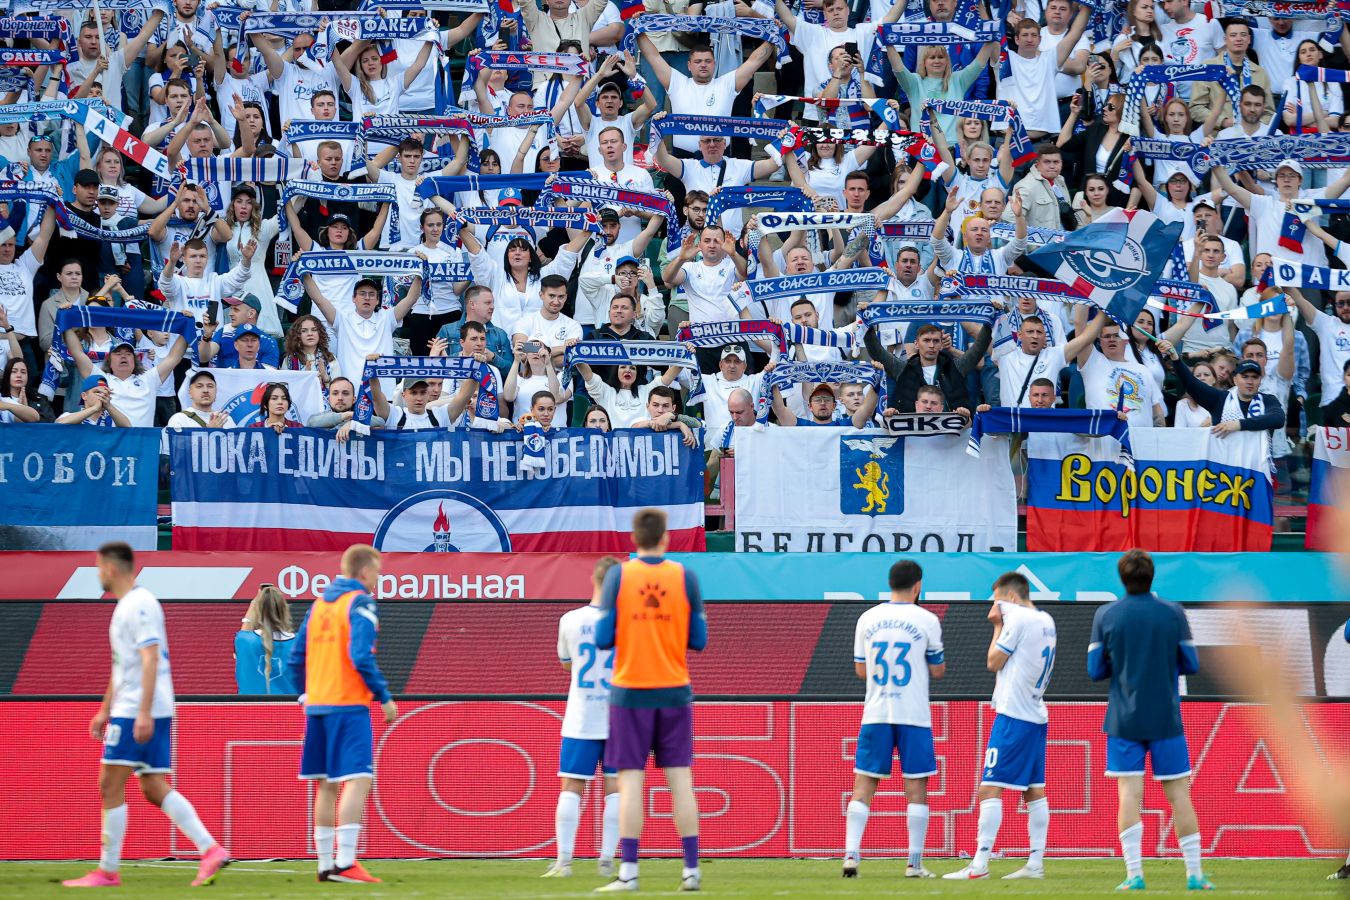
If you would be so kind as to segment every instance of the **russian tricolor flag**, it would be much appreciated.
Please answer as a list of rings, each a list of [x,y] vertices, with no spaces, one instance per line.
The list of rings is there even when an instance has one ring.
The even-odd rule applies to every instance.
[[[1311,550],[1332,550],[1336,546],[1330,529],[1335,520],[1331,513],[1336,500],[1335,479],[1350,477],[1350,427],[1322,427],[1317,429],[1312,465],[1306,526],[1305,547]]]

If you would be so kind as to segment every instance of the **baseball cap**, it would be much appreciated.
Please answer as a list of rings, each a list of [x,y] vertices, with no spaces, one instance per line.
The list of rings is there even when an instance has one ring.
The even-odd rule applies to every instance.
[[[725,359],[734,356],[740,358],[743,362],[746,358],[744,349],[739,345],[734,344],[723,347],[720,355],[720,359]]]
[[[604,206],[599,212],[599,219],[602,221],[608,220],[618,222],[622,220],[618,209],[612,206]]]
[[[1253,360],[1244,360],[1238,364],[1235,370],[1235,374],[1263,374],[1263,370],[1259,363]]]
[[[236,343],[242,338],[246,336],[252,336],[260,341],[262,336],[263,332],[255,326],[251,324],[246,324],[237,328],[234,333],[234,339]]]
[[[96,172],[91,169],[81,169],[76,174],[74,178],[74,184],[82,186],[100,186],[100,180]]]
[[[346,224],[349,228],[352,227],[352,221],[350,217],[343,213],[332,213],[329,217],[324,226],[325,228],[338,223]]]
[[[616,270],[625,265],[631,264],[635,266],[640,266],[639,260],[633,256],[627,255],[618,259],[614,266]]]
[[[1275,171],[1277,172],[1282,168],[1289,168],[1297,174],[1302,175],[1304,171],[1303,166],[1299,161],[1292,159],[1285,159],[1278,164]]]
[[[110,352],[114,352],[124,347],[130,349],[134,352],[136,348],[135,344],[133,341],[125,339],[115,340],[114,339]]]
[[[0,243],[4,243],[16,239],[16,234],[13,228],[6,226],[4,228],[0,228]]]
[[[108,383],[107,376],[101,373],[95,373],[88,376],[83,380],[81,388],[81,393],[86,392],[99,385]]]
[[[499,196],[499,206],[514,205],[519,206],[523,204],[523,200],[520,190],[513,188],[508,188],[500,191]]]
[[[251,293],[245,293],[241,295],[222,298],[222,303],[230,307],[242,305],[247,306],[260,313],[262,306],[258,297]]]
[[[113,185],[101,185],[97,193],[97,201],[108,200],[120,201],[120,193],[117,187]]]
[[[818,395],[824,393],[833,399],[835,398],[835,394],[832,388],[827,384],[821,382],[811,393],[809,398],[813,400]]]
[[[382,288],[380,282],[373,278],[366,277],[358,280],[353,287],[353,292],[355,295],[355,291],[363,286],[368,285],[374,288],[378,293]]]
[[[211,380],[214,384],[215,380],[214,376],[211,372],[204,370],[199,370],[190,377],[188,384],[190,386],[200,380],[204,379]]]
[[[411,377],[404,380],[401,389],[404,391],[408,391],[420,384],[423,385],[429,385],[429,380],[424,377]]]

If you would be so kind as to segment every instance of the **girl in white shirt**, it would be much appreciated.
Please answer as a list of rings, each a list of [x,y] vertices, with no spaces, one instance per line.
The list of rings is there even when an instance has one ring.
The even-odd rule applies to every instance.
[[[338,79],[351,98],[353,121],[359,121],[368,116],[397,114],[400,110],[400,102],[403,92],[414,83],[429,59],[433,43],[424,41],[421,50],[406,68],[396,70],[391,74],[388,65],[382,61],[379,49],[369,40],[357,40],[334,59]]]
[[[680,374],[680,367],[670,366],[660,377],[641,384],[640,377],[646,374],[637,367],[629,365],[616,366],[610,379],[604,379],[587,364],[577,363],[576,368],[583,379],[591,398],[608,412],[612,428],[631,428],[636,421],[649,418],[646,408],[648,397],[656,386],[671,386]]]
[[[1187,394],[1178,402],[1175,410],[1174,427],[1180,428],[1197,427],[1208,427],[1213,424],[1209,412],[1198,404]],[[1201,381],[1211,386],[1216,386],[1216,378],[1212,367],[1208,362],[1195,363],[1191,372]]]
[[[471,224],[456,222],[453,208],[441,198],[432,198],[459,227],[459,236],[468,251],[473,282],[491,286],[496,303],[492,322],[512,334],[516,321],[542,308],[540,281],[543,276],[556,274],[566,279],[570,277],[578,261],[578,254],[589,237],[587,231],[576,231],[569,242],[559,249],[556,257],[546,265],[542,265],[536,248],[527,238],[517,237],[508,242],[501,268],[496,266]]]
[[[263,220],[255,189],[251,184],[239,184],[234,189],[228,211],[213,223],[212,230],[216,243],[226,248],[230,266],[238,266],[242,258],[242,247],[256,240],[258,249],[265,256],[267,249],[278,234],[279,224],[275,216]],[[283,333],[275,303],[269,301],[275,294],[265,267],[260,265],[251,269],[249,278],[242,290],[253,294],[263,300],[263,308],[259,316],[259,327],[274,338],[281,338]]]

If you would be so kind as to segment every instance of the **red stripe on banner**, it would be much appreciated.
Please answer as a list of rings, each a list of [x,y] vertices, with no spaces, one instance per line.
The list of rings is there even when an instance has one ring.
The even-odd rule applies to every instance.
[[[341,551],[355,543],[373,541],[373,533],[335,532],[313,529],[230,528],[188,527],[174,526],[172,539],[175,550],[194,551],[224,550],[237,551]],[[609,552],[632,553],[633,545],[629,532],[574,531],[570,532],[520,533],[511,535],[512,552]],[[673,552],[706,550],[706,540],[703,527],[671,530],[669,549]]]
[[[1113,552],[1142,547],[1155,552],[1228,552],[1239,551],[1268,552],[1272,543],[1272,527],[1246,518],[1199,510],[1135,510],[1125,519],[1116,511],[1072,511],[1028,506],[1027,512],[1027,552],[1073,551]]]
[[[1332,510],[1324,505],[1310,502],[1306,509],[1306,521],[1305,548],[1311,550],[1329,550],[1333,549],[1332,535],[1329,529]]]

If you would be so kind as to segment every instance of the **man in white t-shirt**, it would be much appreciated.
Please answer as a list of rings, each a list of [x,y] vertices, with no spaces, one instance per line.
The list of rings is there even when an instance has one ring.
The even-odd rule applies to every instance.
[[[6,226],[0,229],[0,304],[7,314],[9,327],[23,340],[33,342],[32,350],[36,353],[38,332],[33,301],[34,278],[44,262],[56,222],[54,209],[48,204],[36,235],[23,254],[17,255],[17,237],[13,228]]]
[[[1227,311],[1237,307],[1238,297],[1236,289],[1219,274],[1219,267],[1222,263],[1226,247],[1222,239],[1216,235],[1202,235],[1197,238],[1200,247],[1188,261],[1188,275],[1192,280],[1208,289],[1214,297],[1220,311]],[[1187,332],[1182,344],[1183,353],[1189,355],[1203,352],[1215,347],[1228,346],[1236,332],[1236,325],[1230,321],[1211,329],[1193,327]]]
[[[1088,309],[1085,305],[1079,307],[1076,317],[1076,335],[1089,339],[1076,357],[1084,383],[1086,408],[1124,410],[1130,427],[1161,427],[1165,421],[1165,408],[1150,369],[1127,355],[1129,340],[1116,323],[1100,312],[1087,322]],[[1093,346],[1092,341],[1100,336],[1100,350]]]
[[[584,335],[581,325],[561,312],[568,298],[568,281],[560,275],[550,274],[541,278],[539,291],[541,308],[517,320],[513,327],[512,346],[524,341],[534,341],[548,349],[555,366],[561,366],[566,348],[580,341]]]
[[[380,245],[383,250],[399,245],[414,246],[422,242],[420,215],[427,201],[417,193],[421,165],[425,152],[422,141],[407,137],[397,145],[384,148],[372,158],[367,167],[367,176],[372,183],[389,184],[395,187],[396,203],[386,221]],[[397,156],[400,170],[397,174],[387,171],[384,167]]]
[[[746,349],[743,345],[733,344],[721,348],[717,373],[704,378],[702,382],[706,398],[703,404],[706,431],[710,434],[721,434],[733,416],[728,405],[732,394],[738,390],[744,390],[753,398],[759,394],[762,373],[747,374]]]
[[[1212,168],[1212,175],[1218,185],[1247,210],[1250,216],[1250,248],[1253,254],[1266,253],[1278,256],[1289,255],[1277,244],[1291,200],[1303,198],[1339,198],[1350,186],[1350,168],[1323,189],[1302,190],[1303,164],[1297,160],[1285,159],[1277,165],[1274,177],[1276,191],[1275,195],[1253,193],[1235,182],[1224,166],[1216,165]],[[1327,263],[1325,248],[1320,240],[1304,239],[1300,262],[1312,266],[1325,267]]]
[[[620,188],[651,193],[655,190],[651,176],[643,169],[625,161],[629,150],[622,128],[608,125],[598,136],[600,163],[590,169],[592,177],[607,185],[613,185]],[[624,210],[621,214],[621,228],[616,241],[623,242],[633,241],[641,230],[643,221],[653,218],[658,214],[642,210]]]
[[[1060,370],[1066,366],[1066,359],[1076,358],[1083,349],[1091,343],[1091,336],[1080,334],[1070,341],[1052,346],[1047,345],[1047,327],[1041,316],[1033,314],[1023,317],[1017,335],[1019,341],[1010,341],[994,348],[993,358],[998,368],[1000,406],[1016,408],[1031,408],[1030,384],[1041,377],[1057,381]]]
[[[857,877],[861,845],[873,798],[881,779],[891,777],[894,755],[898,754],[904,783],[908,842],[907,878],[934,878],[921,864],[928,826],[927,782],[938,770],[934,751],[929,693],[930,680],[943,678],[946,671],[940,619],[917,603],[922,594],[922,569],[911,560],[900,560],[889,571],[890,600],[869,609],[859,617],[855,629],[853,658],[855,675],[866,684],[862,721],[856,747],[854,788],[847,809],[843,877]]]
[[[866,60],[871,54],[876,32],[874,27],[849,27],[850,6],[847,0],[825,0],[821,8],[824,24],[814,24],[797,15],[784,0],[775,0],[776,17],[789,32],[791,43],[800,51],[803,61],[803,80],[809,94],[814,93],[814,87],[828,84],[833,79],[828,60],[832,51],[837,47],[849,44],[853,45],[859,58]],[[817,122],[826,115],[816,105],[806,105],[803,115],[808,122]],[[866,76],[876,84],[880,81],[873,76]]]
[[[726,156],[727,142],[723,136],[702,136],[697,139],[698,157],[680,159],[667,150],[664,140],[655,145],[655,157],[658,164],[673,178],[683,183],[686,191],[701,191],[712,197],[721,187],[738,187],[766,179],[781,168],[781,164],[771,156],[754,162]],[[740,234],[743,221],[743,209],[737,208],[724,211],[720,222],[735,234]],[[663,113],[653,117],[654,124],[665,117]]]
[[[170,339],[173,345],[167,355],[152,368],[145,369],[137,355],[134,343],[127,340],[116,341],[100,367],[106,375],[113,402],[128,419],[132,427],[150,428],[154,425],[156,402],[160,385],[173,377],[173,372],[188,348],[181,335],[174,334]],[[67,348],[75,362],[81,378],[86,378],[95,372],[95,366],[83,348],[75,329],[69,329],[64,336]]]
[[[708,224],[696,235],[689,235],[674,258],[668,261],[662,275],[667,287],[680,288],[688,304],[690,322],[696,324],[749,318],[749,310],[738,311],[729,298],[732,286],[746,277],[746,262],[736,251],[726,231],[718,225]]]
[[[371,379],[371,397],[374,414],[385,420],[384,428],[392,430],[404,430],[413,431],[443,429],[453,430],[467,408],[470,399],[478,390],[479,382],[471,379],[463,379],[448,403],[433,410],[427,407],[433,398],[429,379],[419,376],[406,378],[402,387],[403,406],[394,406],[389,403],[380,386],[381,379]]]
[[[160,272],[158,286],[164,297],[166,307],[172,310],[189,314],[200,324],[204,321],[213,304],[218,304],[223,298],[240,292],[251,276],[251,263],[257,249],[257,241],[251,240],[241,248],[241,263],[222,275],[207,271],[209,256],[207,245],[202,239],[194,238],[183,244],[175,242],[170,247],[167,264]],[[180,259],[183,263],[181,274],[177,274]]]
[[[599,213],[601,234],[588,249],[584,248],[581,257],[575,311],[577,320],[584,325],[603,326],[609,299],[614,295],[608,289],[614,285],[622,261],[631,259],[635,264],[644,256],[651,239],[665,222],[662,216],[651,216],[633,239],[624,241],[620,236],[624,225],[623,213],[615,207],[605,207]]]
[[[1090,7],[1082,6],[1064,38],[1053,50],[1041,49],[1042,32],[1038,23],[1031,19],[1021,19],[1015,30],[1016,52],[1007,55],[1012,77],[1000,80],[997,93],[998,99],[1011,101],[1016,104],[1030,138],[1034,140],[1059,133],[1061,120],[1056,93],[1056,77],[1071,55],[1087,23]]]
[[[394,355],[393,333],[416,303],[422,292],[422,276],[415,276],[407,294],[395,307],[380,309],[381,284],[373,278],[362,278],[355,284],[351,305],[345,304],[339,309],[316,289],[311,275],[305,274],[304,281],[307,293],[329,324],[337,330],[338,341],[335,353],[338,359],[338,370],[358,379],[364,371],[367,358],[371,355]],[[384,390],[392,391],[392,379],[382,379]]]
[[[1344,367],[1350,359],[1350,291],[1338,291],[1331,294],[1326,311],[1319,310],[1309,302],[1298,288],[1284,287],[1286,294],[1295,301],[1300,314],[1319,339],[1319,369],[1321,385],[1321,404],[1325,414],[1325,407],[1338,397],[1342,388]]]
[[[336,95],[338,84],[336,68],[332,63],[320,60],[311,51],[315,43],[315,36],[311,34],[296,35],[282,54],[276,50],[269,35],[255,33],[248,36],[265,60],[272,87],[280,105],[280,119],[283,123],[306,117],[310,111],[310,100],[317,91],[326,90]]]
[[[1194,229],[1197,236],[1207,234],[1218,235],[1223,243],[1224,251],[1223,257],[1218,269],[1219,276],[1240,292],[1246,287],[1246,277],[1247,269],[1240,243],[1221,234],[1222,224],[1218,211],[1210,195],[1205,195],[1195,200],[1192,209],[1194,220]],[[1188,266],[1192,259],[1196,242],[1195,237],[1182,241],[1183,258]]]
[[[1161,0],[1160,5],[1168,20],[1158,17],[1158,24],[1163,36],[1161,47],[1168,62],[1188,65],[1200,63],[1215,56],[1219,48],[1223,46],[1223,31],[1219,24],[1193,8],[1190,0]],[[1177,86],[1179,94],[1186,99],[1190,98],[1192,83],[1180,82]]]
[[[775,54],[770,42],[764,42],[733,72],[714,77],[716,62],[712,47],[705,44],[694,47],[689,54],[689,77],[672,69],[646,34],[638,34],[637,42],[643,58],[666,90],[672,113],[683,115],[731,116],[735,98],[751,81],[756,71]],[[675,148],[690,155],[699,149],[699,140],[692,136],[675,138]]]
[[[1070,98],[1082,85],[1081,77],[1086,67],[1091,43],[1086,35],[1081,33],[1074,42],[1069,56],[1061,66],[1055,78],[1055,92],[1058,99]],[[1070,26],[1073,19],[1073,5],[1067,0],[1048,0],[1044,9],[1046,25],[1041,29],[1041,50],[1057,50],[1062,42],[1070,39]]]

